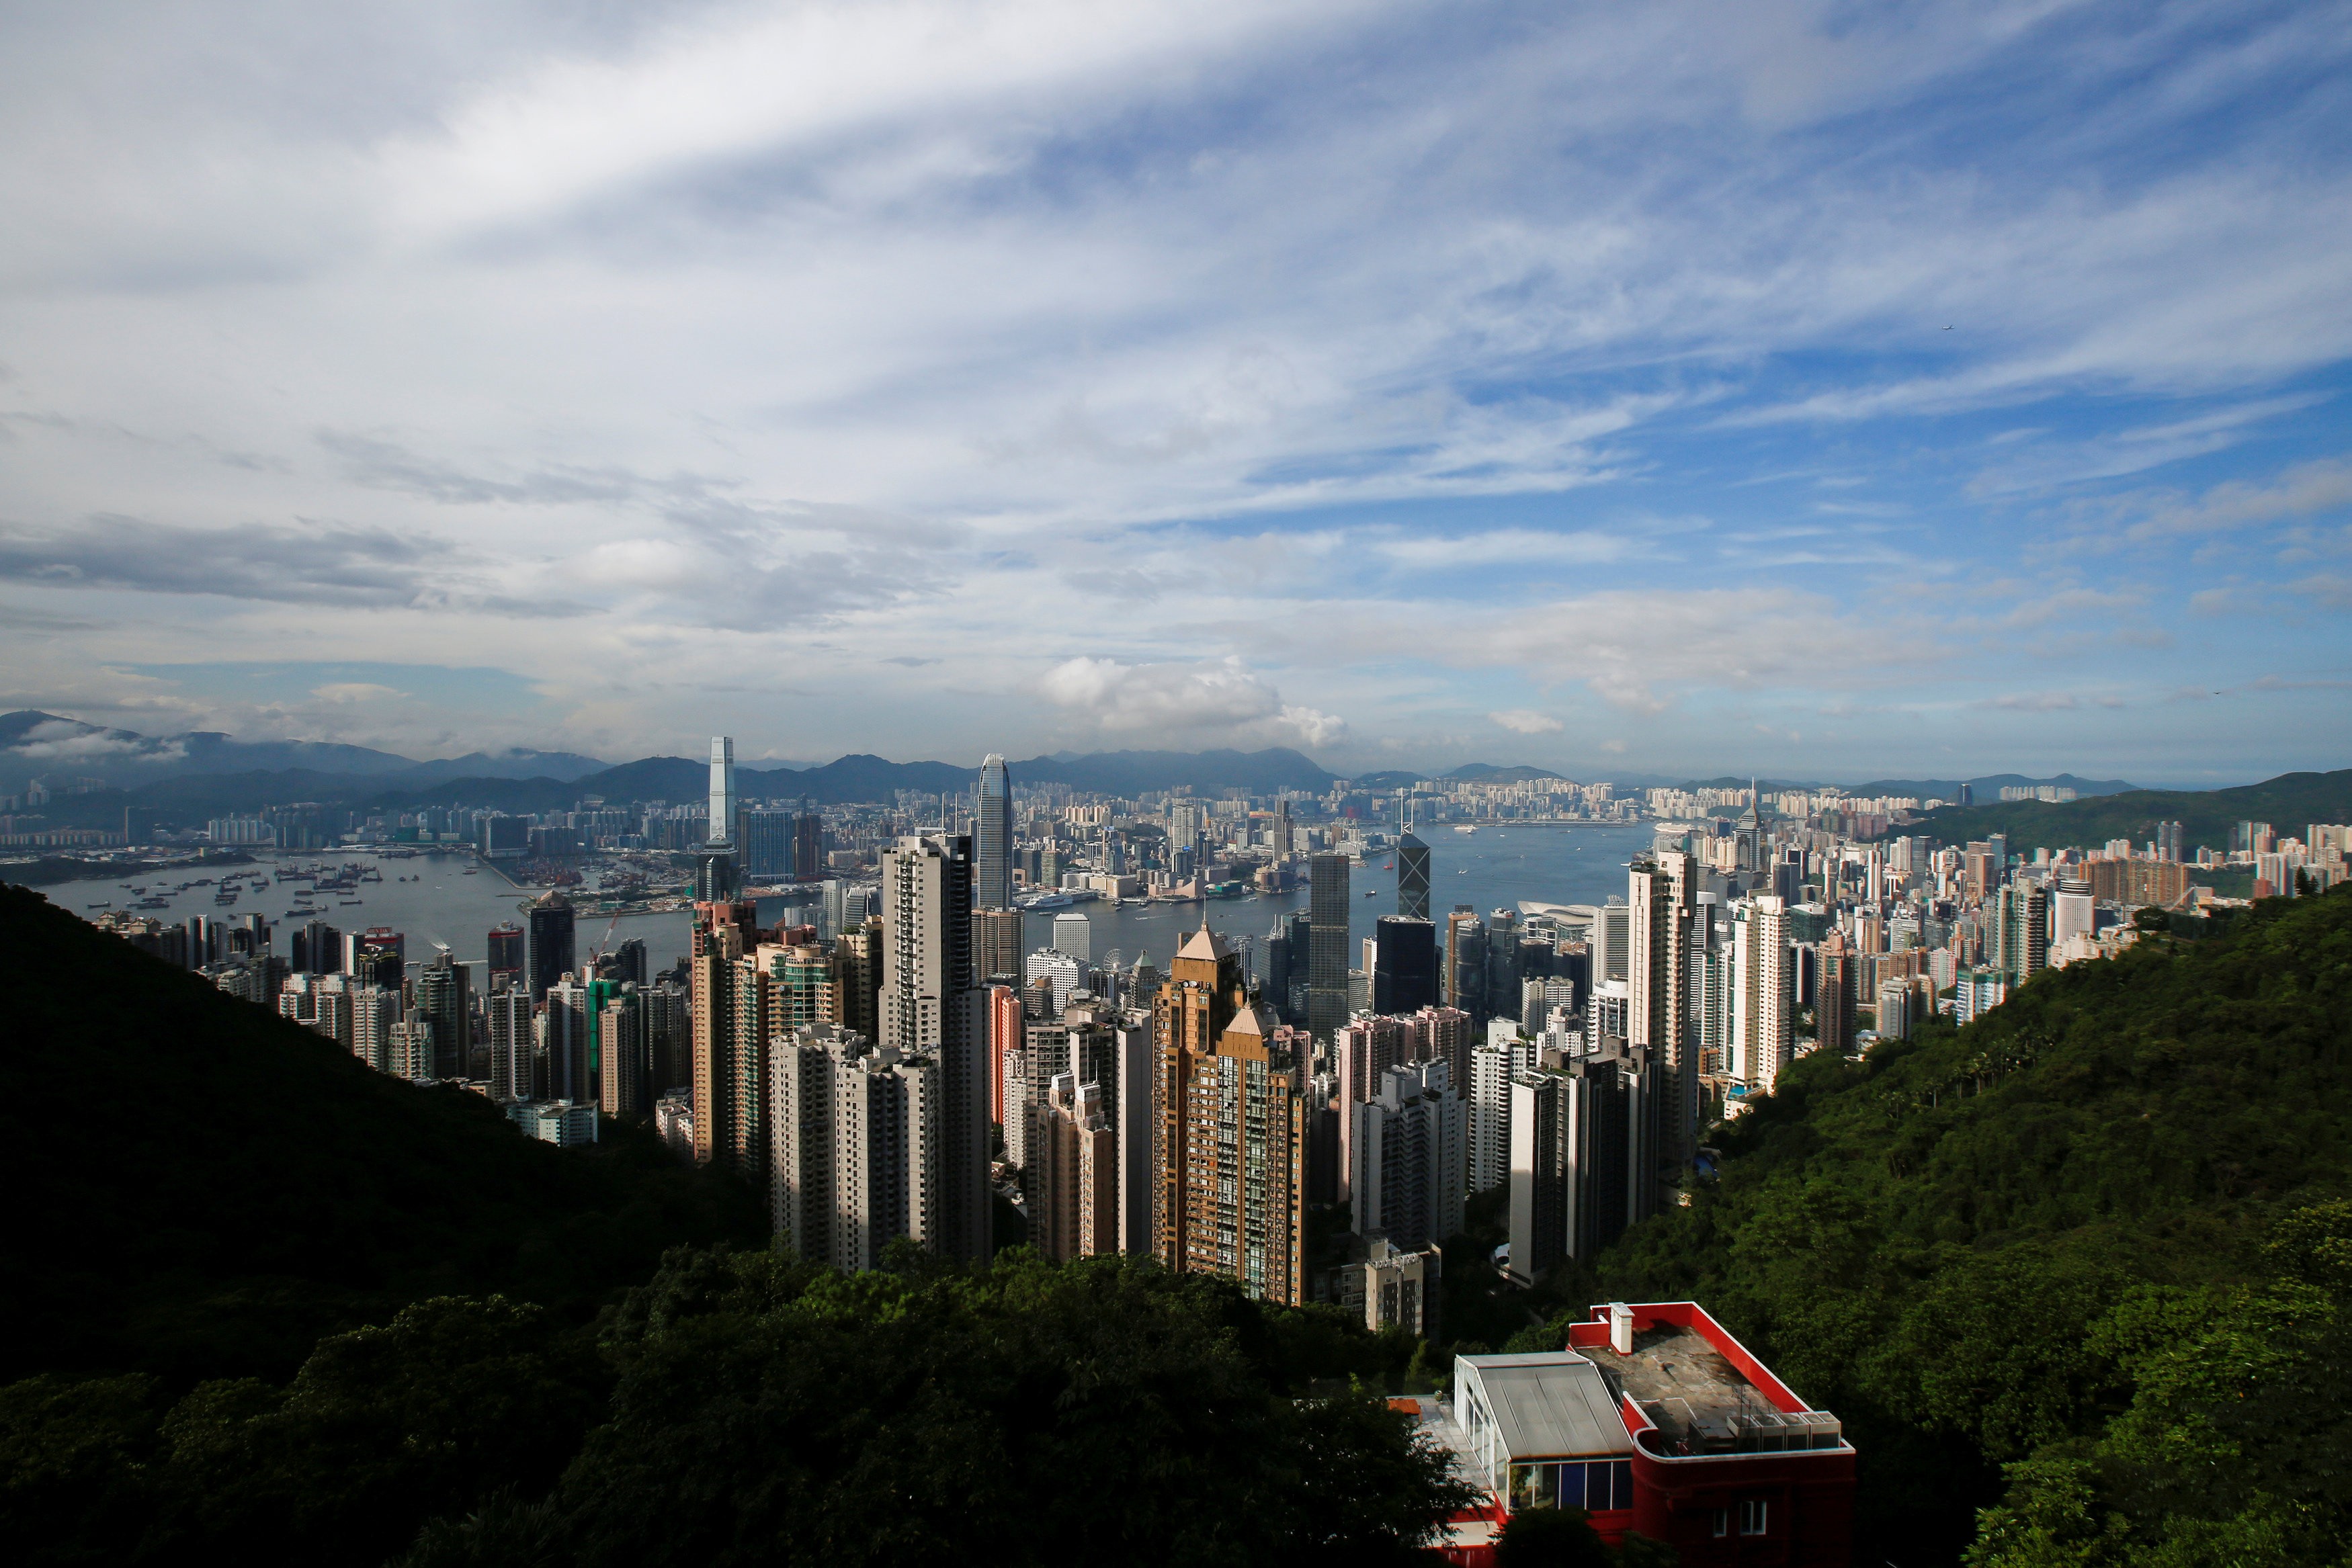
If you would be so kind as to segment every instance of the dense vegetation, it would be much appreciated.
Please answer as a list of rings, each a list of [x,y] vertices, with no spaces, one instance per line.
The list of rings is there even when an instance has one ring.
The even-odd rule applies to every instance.
[[[19,889],[0,889],[0,927],[18,1023],[0,1044],[0,1155],[16,1206],[0,1255],[0,1533],[19,1563],[175,1563],[237,1556],[300,1563],[1202,1563],[1391,1562],[1463,1498],[1439,1458],[1376,1395],[1411,1351],[1326,1309],[1264,1308],[1226,1284],[1113,1258],[1058,1268],[1018,1249],[984,1269],[950,1270],[903,1246],[888,1271],[851,1277],[726,1242],[764,1239],[751,1197],[716,1173],[684,1172],[646,1135],[568,1152],[524,1141],[479,1097],[385,1080],[313,1035],[148,957]]]
[[[1862,1455],[1862,1561],[1949,1561],[1975,1533],[1971,1562],[1990,1565],[2340,1562],[2352,1543],[2352,1328],[2340,1304],[2352,1264],[2352,1108],[2342,1091],[2352,1059],[2352,886],[2321,897],[2273,901],[2199,942],[2158,936],[2117,958],[2044,974],[1966,1030],[1937,1024],[1909,1043],[1882,1043],[1858,1063],[1818,1055],[1796,1063],[1775,1095],[1722,1134],[1723,1172],[1680,1208],[1631,1233],[1572,1297],[1701,1300],[1815,1404],[1844,1416]]]
[[[1938,810],[1924,818],[1924,831],[1938,843],[1958,845],[1995,833],[2005,834],[2012,851],[2100,844],[2120,837],[2139,845],[2150,839],[2155,822],[2177,821],[2182,823],[2184,846],[2229,849],[2232,828],[2241,821],[2269,821],[2283,835],[2300,836],[2307,824],[2352,821],[2352,769],[2292,773],[2253,785],[2203,791],[2131,790],[2065,802],[2000,801]]]
[[[313,1563],[659,1564],[957,1563],[1375,1563],[1409,1559],[1412,1542],[1461,1496],[1438,1452],[1411,1441],[1412,1421],[1369,1395],[1316,1390],[1370,1365],[1374,1342],[1331,1312],[1260,1308],[1227,1284],[1113,1258],[1058,1268],[1022,1249],[981,1270],[940,1270],[905,1249],[895,1271],[847,1277],[768,1253],[681,1249],[594,1333],[556,1333],[540,1311],[501,1299],[435,1299],[406,1308],[388,1324],[326,1340],[286,1388],[253,1379],[202,1383],[175,1399],[152,1378],[34,1379],[0,1390],[0,1458],[11,1536],[42,1562],[176,1562],[238,1552]]]
[[[764,1237],[763,1216],[748,1193],[712,1174],[683,1171],[650,1135],[622,1131],[593,1151],[565,1152],[521,1138],[490,1102],[456,1088],[425,1091],[373,1072],[328,1040],[145,955],[19,887],[0,887],[0,961],[7,965],[9,1027],[0,1046],[0,1157],[13,1211],[0,1239],[0,1379],[54,1371],[138,1371],[175,1378],[292,1375],[321,1334],[387,1320],[403,1304],[442,1294],[506,1292],[577,1323],[650,1274],[668,1246]]]

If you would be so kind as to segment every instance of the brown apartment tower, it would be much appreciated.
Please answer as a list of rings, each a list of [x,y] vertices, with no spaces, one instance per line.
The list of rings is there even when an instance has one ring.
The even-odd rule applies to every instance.
[[[1255,1299],[1296,1305],[1306,1298],[1303,1260],[1306,1179],[1306,1064],[1273,1038],[1274,1029],[1250,1001],[1242,963],[1204,924],[1178,951],[1154,1001],[1154,1039],[1159,1119],[1154,1133],[1157,1179],[1156,1254],[1170,1270],[1230,1277]]]

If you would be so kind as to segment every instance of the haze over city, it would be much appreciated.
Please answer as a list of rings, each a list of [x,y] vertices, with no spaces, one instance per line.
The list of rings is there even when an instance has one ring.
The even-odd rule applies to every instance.
[[[2340,763],[2352,732],[2347,657],[2347,12],[2341,5],[1562,5],[901,4],[851,7],[446,5],[15,11],[0,74],[0,703],[142,731],[350,741],[425,758],[524,745],[621,760],[739,735],[748,760],[1292,745],[1338,772],[1527,761],[1578,776],[1961,777],[2008,769],[2208,786]]]

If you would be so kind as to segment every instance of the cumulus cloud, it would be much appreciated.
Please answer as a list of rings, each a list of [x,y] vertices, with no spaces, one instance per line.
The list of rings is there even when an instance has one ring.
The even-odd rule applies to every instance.
[[[1516,709],[1490,713],[1488,716],[1492,722],[1513,733],[1528,736],[1560,732],[1564,727],[1562,721],[1548,715],[1527,709]]]
[[[1348,734],[1344,718],[1303,706],[1285,703],[1277,690],[1235,657],[1214,663],[1129,664],[1110,659],[1076,657],[1050,668],[1039,685],[1042,695],[1054,705],[1086,717],[1108,735],[1226,736],[1241,738],[1276,739],[1318,746],[1336,743]]]

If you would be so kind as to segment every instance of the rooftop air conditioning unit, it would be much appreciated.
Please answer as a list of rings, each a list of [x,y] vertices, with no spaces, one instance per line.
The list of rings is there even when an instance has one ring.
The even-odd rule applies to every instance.
[[[1797,1431],[1810,1438],[1793,1437],[1789,1447],[1822,1449],[1840,1448],[1843,1443],[1842,1424],[1834,1415],[1824,1411],[1809,1411],[1791,1416],[1790,1420]]]

